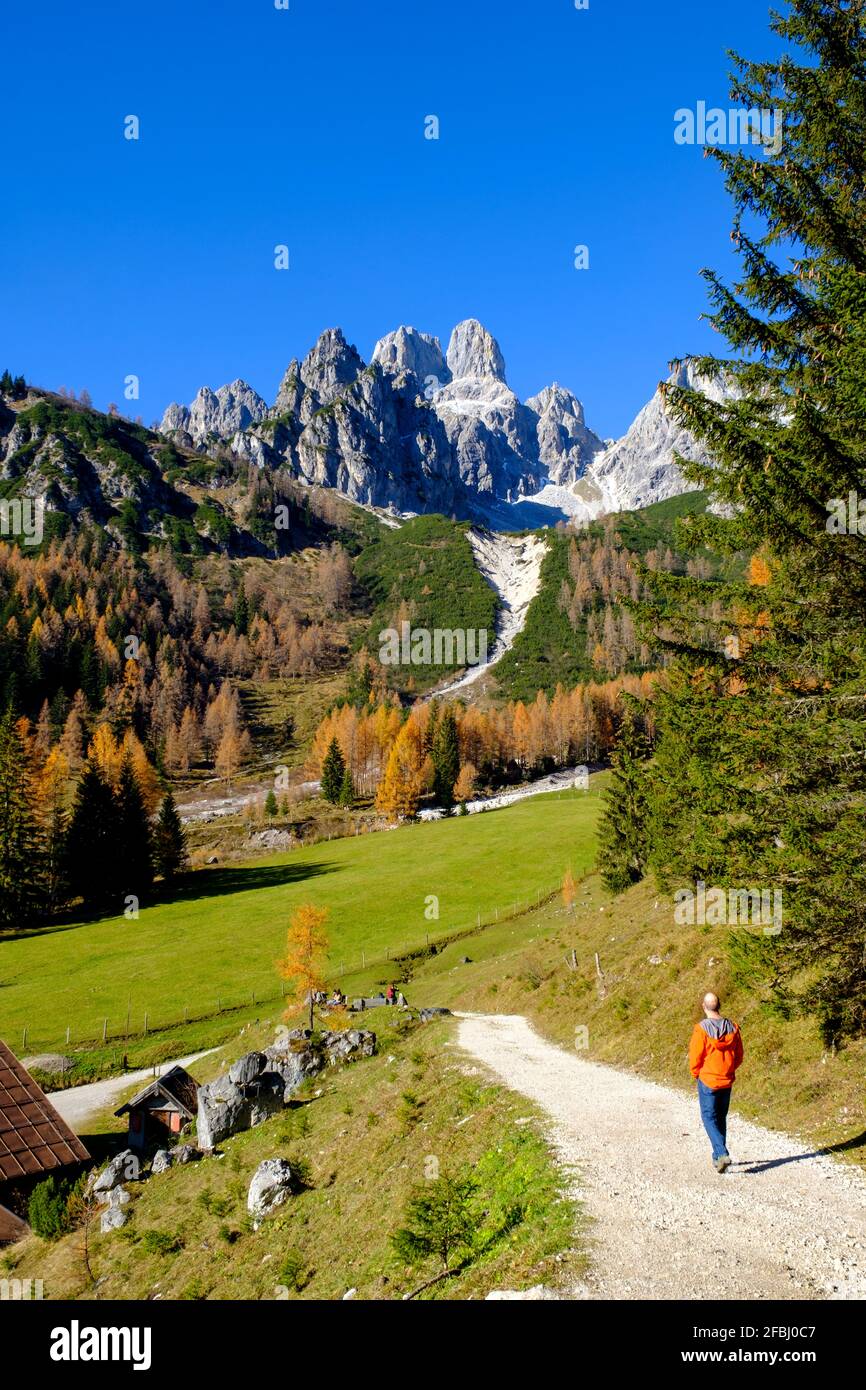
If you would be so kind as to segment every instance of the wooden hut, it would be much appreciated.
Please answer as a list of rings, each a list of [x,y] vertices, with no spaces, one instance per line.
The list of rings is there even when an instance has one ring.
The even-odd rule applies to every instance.
[[[191,1075],[179,1066],[174,1066],[163,1075],[155,1079],[114,1113],[118,1116],[128,1115],[128,1141],[131,1148],[144,1149],[153,1144],[163,1142],[171,1135],[178,1135],[184,1126],[196,1117],[198,1084]]]

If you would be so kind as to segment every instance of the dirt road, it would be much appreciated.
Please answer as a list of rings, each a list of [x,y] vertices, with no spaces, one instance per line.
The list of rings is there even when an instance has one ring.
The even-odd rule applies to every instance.
[[[592,1221],[593,1266],[585,1284],[572,1291],[577,1298],[732,1299],[787,1298],[866,1299],[866,1180],[860,1173],[783,1135],[738,1118],[734,1099],[727,1140],[734,1163],[724,1176],[714,1172],[695,1097],[565,1051],[543,1040],[522,1016],[460,1015],[459,1044],[507,1086],[533,1100],[549,1117],[551,1142],[563,1163],[574,1167],[575,1189]]]

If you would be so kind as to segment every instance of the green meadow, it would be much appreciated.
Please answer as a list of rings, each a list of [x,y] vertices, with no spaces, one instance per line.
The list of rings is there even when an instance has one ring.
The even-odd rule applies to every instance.
[[[278,999],[281,985],[274,964],[282,952],[290,914],[301,901],[329,908],[330,968],[335,978],[381,961],[380,975],[387,975],[386,959],[436,941],[556,891],[567,868],[577,877],[592,869],[600,786],[595,777],[590,792],[570,791],[534,796],[505,809],[330,841],[245,865],[194,872],[172,896],[142,908],[136,921],[117,916],[67,923],[0,942],[0,1033],[13,1047],[31,1052],[68,1045],[98,1039],[107,1018],[108,1037],[124,1035],[141,1036],[145,1020],[150,1031],[227,1009]]]

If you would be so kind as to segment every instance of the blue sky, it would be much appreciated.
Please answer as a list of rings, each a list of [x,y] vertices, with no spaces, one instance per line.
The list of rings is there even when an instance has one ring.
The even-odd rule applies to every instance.
[[[571,0],[292,0],[286,12],[267,0],[181,0],[77,5],[49,1],[10,9],[4,23],[3,127],[6,133],[0,322],[0,363],[47,387],[87,388],[100,408],[111,400],[150,423],[168,403],[241,376],[271,401],[288,360],[305,353],[323,328],[339,325],[367,358],[377,338],[402,322],[446,338],[460,318],[479,317],[501,342],[511,386],[524,398],[556,379],[584,400],[588,423],[602,435],[621,434],[677,354],[720,347],[716,335],[698,321],[707,301],[697,271],[706,263],[730,272],[730,207],[714,162],[673,142],[674,110],[702,101],[728,107],[726,47],[760,58],[775,51],[765,0],[728,0],[720,7],[683,0],[594,0],[581,12]],[[134,372],[141,382],[140,402],[123,402],[123,381]],[[574,270],[573,247],[589,246],[590,270]],[[289,245],[290,270],[274,270],[276,244]],[[140,118],[140,140],[124,140],[124,117]],[[423,138],[428,115],[440,118],[439,141]]]

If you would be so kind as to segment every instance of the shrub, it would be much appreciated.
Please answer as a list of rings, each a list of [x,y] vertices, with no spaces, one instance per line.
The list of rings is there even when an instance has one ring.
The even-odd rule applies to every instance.
[[[309,1267],[302,1253],[297,1248],[290,1248],[285,1254],[282,1266],[279,1272],[279,1283],[296,1292],[300,1292],[309,1282],[313,1272]]]
[[[142,1233],[140,1241],[141,1247],[146,1253],[164,1256],[179,1253],[184,1244],[183,1240],[179,1235],[153,1230],[149,1230]]]
[[[28,1221],[35,1234],[46,1240],[56,1240],[70,1229],[71,1224],[68,1207],[70,1192],[68,1184],[59,1183],[54,1177],[50,1177],[35,1187],[30,1197],[28,1207]]]

